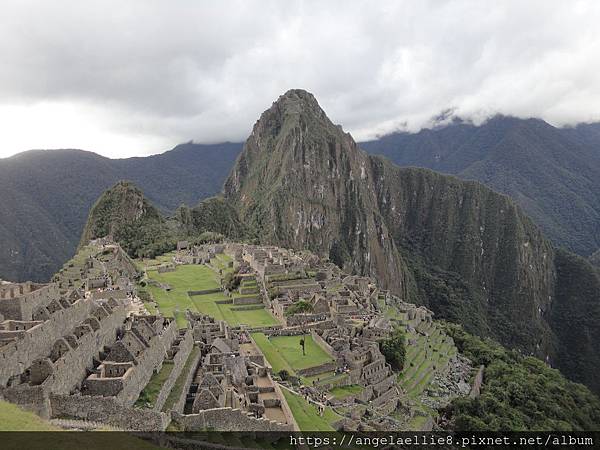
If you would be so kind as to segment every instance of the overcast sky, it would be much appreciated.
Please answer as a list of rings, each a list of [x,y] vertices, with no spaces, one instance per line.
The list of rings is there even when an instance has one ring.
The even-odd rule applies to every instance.
[[[81,148],[116,158],[162,152],[179,143],[190,140],[207,143],[245,140],[258,116],[282,93],[293,87],[311,91],[334,122],[342,124],[358,141],[399,129],[417,130],[431,123],[431,118],[450,108],[457,115],[480,122],[494,113],[541,117],[556,125],[600,120],[600,1],[531,0],[507,1],[458,0],[454,1],[272,1],[130,0],[124,1],[2,0],[0,4],[0,158],[32,148]]]

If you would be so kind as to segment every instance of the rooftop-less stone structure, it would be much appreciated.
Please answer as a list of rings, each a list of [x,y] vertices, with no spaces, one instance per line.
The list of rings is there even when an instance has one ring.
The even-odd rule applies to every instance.
[[[215,255],[224,254],[231,258],[226,270],[239,280],[233,304],[242,309],[267,308],[281,324],[260,328],[234,327],[208,316],[187,311],[187,327],[178,330],[175,320],[147,312],[135,291],[139,275],[133,261],[112,241],[105,239],[91,242],[47,284],[3,282],[0,286],[0,397],[49,418],[61,419],[63,423],[96,423],[124,429],[164,430],[173,419],[182,430],[211,428],[221,430],[288,431],[300,429],[281,389],[289,389],[317,404],[331,406],[340,416],[334,427],[342,429],[398,429],[411,422],[411,399],[379,350],[378,341],[386,337],[395,325],[404,328],[411,344],[426,336],[433,324],[431,311],[405,303],[378,287],[371,278],[346,275],[338,267],[311,254],[273,247],[231,243],[196,246],[181,241],[172,262],[160,266],[169,272],[181,264],[208,264],[221,277],[224,270],[210,265]],[[297,375],[281,380],[251,336],[257,330],[269,336],[308,334],[331,357],[329,362],[297,371]],[[360,393],[340,400],[330,394],[336,387],[360,386]],[[143,393],[160,378],[162,384],[151,390],[153,398]],[[436,383],[444,384],[443,370],[436,370]],[[388,316],[391,309],[403,318]],[[204,295],[194,291],[187,295]]]

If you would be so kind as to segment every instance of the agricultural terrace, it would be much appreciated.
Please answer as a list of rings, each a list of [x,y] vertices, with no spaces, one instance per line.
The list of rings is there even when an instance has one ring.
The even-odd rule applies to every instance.
[[[149,278],[171,288],[167,291],[161,287],[148,285],[146,289],[151,295],[163,315],[175,318],[179,327],[185,327],[186,323],[185,314],[185,309],[209,315],[217,320],[224,320],[231,326],[238,326],[242,324],[254,327],[274,325],[279,322],[264,308],[241,310],[237,305],[222,303],[216,303],[232,299],[221,291],[203,295],[188,295],[188,291],[198,291],[216,289],[221,289],[220,277],[216,271],[206,265],[177,265],[175,271],[171,272],[159,273],[156,269],[157,265],[147,267],[147,273]],[[216,258],[210,264],[216,266],[227,263],[226,259]],[[153,261],[167,262],[162,257]],[[233,294],[234,298],[242,295]]]

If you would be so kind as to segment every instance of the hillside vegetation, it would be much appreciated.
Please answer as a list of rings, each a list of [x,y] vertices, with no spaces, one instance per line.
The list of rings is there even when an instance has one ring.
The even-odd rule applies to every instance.
[[[162,154],[146,157],[122,159],[108,159],[93,153],[77,150],[28,151],[0,161],[0,210],[5,212],[0,220],[0,279],[16,281],[47,281],[75,252],[90,209],[103,191],[121,180],[130,180],[142,189],[149,199],[161,212],[171,214],[183,203],[192,205],[219,192],[232,165],[241,148],[241,144],[226,144],[204,145],[188,143]]]
[[[398,165],[424,167],[459,176],[464,179],[477,180],[515,200],[557,246],[563,246],[586,257],[600,247],[600,150],[600,128],[598,124],[582,125],[571,128],[557,128],[539,119],[520,119],[512,117],[497,116],[479,126],[457,120],[449,124],[423,130],[417,133],[394,133],[369,142],[364,142],[359,145],[370,153],[383,155]]]
[[[149,203],[140,190],[129,182],[119,182],[112,188],[106,191],[94,205],[91,210],[81,238],[81,246],[85,245],[92,239],[110,236],[119,243],[130,256],[151,258],[174,249],[176,245],[176,235],[170,231],[165,220],[157,209]]]
[[[566,380],[558,370],[549,368],[541,361],[532,357],[526,357],[514,351],[510,351],[489,339],[482,340],[463,331],[459,326],[447,324],[445,328],[453,338],[460,352],[472,360],[475,365],[485,365],[484,380],[480,396],[474,398],[464,397],[454,400],[445,413],[453,419],[449,426],[451,430],[479,431],[501,431],[505,430],[522,431],[547,431],[598,430],[600,426],[600,400],[589,391],[585,386]]]

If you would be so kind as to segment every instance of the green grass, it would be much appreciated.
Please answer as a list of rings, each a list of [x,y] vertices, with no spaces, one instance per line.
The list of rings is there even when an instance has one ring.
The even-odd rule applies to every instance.
[[[320,365],[334,360],[312,339],[311,335],[305,335],[305,355],[303,355],[302,350],[299,344],[301,336],[280,336],[271,338],[271,341],[278,351],[295,370],[303,369]]]
[[[165,412],[171,409],[180,397],[183,391],[186,378],[189,373],[189,371],[195,369],[191,367],[194,360],[198,354],[199,348],[194,346],[182,370],[168,396],[163,406],[162,411]]]
[[[332,371],[316,375],[307,377],[302,377],[302,380],[305,385],[313,385],[313,382],[317,382],[323,380],[327,378],[335,377],[335,373],[336,372]]]
[[[224,275],[228,273],[233,272],[233,267],[227,267],[232,260],[230,256],[223,254],[217,254],[212,260],[211,258],[210,264],[217,269],[222,271]]]
[[[241,324],[245,324],[251,327],[255,327],[277,325],[278,321],[269,311],[264,308],[253,310],[232,310],[243,305],[223,304],[219,304],[215,301],[227,299],[229,298],[222,293],[218,293],[192,297],[192,301],[195,307],[198,311],[211,316],[218,320],[223,320],[232,326],[238,326]]]
[[[7,402],[0,401],[0,431],[55,431],[60,429],[32,413],[21,409],[17,406]]]
[[[302,383],[308,386],[315,385],[334,384],[334,385],[348,378],[348,373],[337,373],[337,374],[333,371],[324,373],[308,377],[301,377]]]
[[[363,391],[363,387],[359,385],[347,385],[349,386],[337,387],[332,388],[329,392],[336,398],[343,398],[347,397],[351,395],[355,395],[359,394]]]
[[[447,364],[450,358],[455,352],[455,347],[448,342],[443,342],[444,338],[440,331],[439,327],[430,327],[427,331],[431,333],[428,337],[417,335],[416,340],[416,344],[407,348],[406,363],[405,368],[399,376],[398,380],[411,398],[418,400],[418,398],[434,377],[435,373]],[[432,368],[435,364],[436,369]]]
[[[150,404],[150,408],[153,407],[163,385],[171,373],[174,367],[173,363],[165,361],[162,366],[160,371],[158,373],[154,373],[146,386],[142,391],[138,399],[135,403],[136,406],[144,407],[148,404]]]
[[[172,272],[158,273],[158,271],[149,271],[148,275],[153,279],[160,282],[170,284],[178,289],[182,291],[212,289],[219,288],[220,284],[217,275],[211,269],[204,265],[178,265],[176,270]]]
[[[96,432],[69,432],[53,425],[30,412],[22,410],[18,406],[0,400],[0,431],[12,431],[33,432],[42,431],[55,433],[6,433],[3,437],[0,446],[3,450],[19,450],[23,449],[40,450],[58,449],[65,450],[104,450],[109,448],[113,450],[155,450],[159,448],[147,442],[124,433],[118,439],[114,439],[114,433],[100,431]]]
[[[170,285],[172,289],[168,292],[156,286],[148,286],[147,288],[158,305],[158,307],[162,314],[168,317],[175,317],[177,324],[180,328],[186,326],[186,320],[184,314],[186,309],[197,310],[187,292],[193,290],[217,289],[220,285],[217,275],[209,268],[203,265],[181,265],[173,272],[159,273],[153,270],[148,271],[148,277],[161,283],[166,283]]]
[[[314,341],[310,335],[305,335],[305,347],[306,355],[303,355],[302,350],[299,343],[302,336],[280,336],[269,339],[262,333],[254,333],[253,337],[263,353],[269,362],[273,367],[274,372],[284,369],[293,374],[298,370],[316,366],[332,361],[332,358]]]
[[[215,289],[220,287],[219,276],[206,265],[181,265],[173,272],[159,273],[153,270],[147,272],[149,277],[161,283],[168,283],[171,287],[171,291],[167,291],[155,286],[148,286],[147,289],[152,295],[163,315],[175,318],[179,327],[185,327],[186,321],[184,314],[186,309],[209,315],[217,320],[225,320],[230,326],[238,326],[244,324],[254,327],[277,325],[277,321],[268,310],[264,309],[240,311],[233,311],[231,307],[237,307],[231,304],[217,304],[216,301],[229,299],[223,292],[189,297],[187,291]]]
[[[309,403],[303,398],[291,392],[286,389],[282,389],[286,400],[299,427],[301,431],[334,431],[334,428],[330,425],[341,418],[327,406],[324,413],[321,417],[315,405]]]
[[[295,375],[295,371],[288,363],[279,352],[278,350],[263,333],[252,333],[252,337],[269,363],[272,367],[275,374],[282,370],[288,371],[291,375]]]
[[[148,269],[163,264],[172,262],[173,256],[177,253],[173,251],[155,257],[155,258],[151,259],[135,260],[136,264],[146,267]]]

